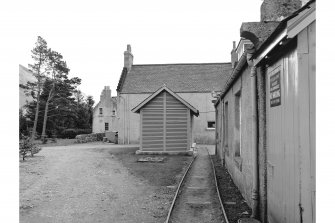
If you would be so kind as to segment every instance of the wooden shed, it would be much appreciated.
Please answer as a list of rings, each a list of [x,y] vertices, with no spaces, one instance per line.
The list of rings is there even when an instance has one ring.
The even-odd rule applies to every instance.
[[[192,142],[192,129],[193,115],[198,116],[199,114],[198,110],[192,106],[179,96],[164,85],[134,108],[133,107],[132,111],[140,114],[140,151],[147,152],[185,152],[190,149]]]

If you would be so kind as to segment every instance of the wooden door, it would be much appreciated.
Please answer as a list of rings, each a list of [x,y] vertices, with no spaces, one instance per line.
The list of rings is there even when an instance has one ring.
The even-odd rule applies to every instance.
[[[266,92],[267,126],[267,173],[268,219],[269,223],[289,223],[300,222],[300,212],[299,208],[300,192],[300,187],[299,183],[301,171],[299,161],[299,145],[298,147],[299,135],[298,97],[297,66],[297,55],[296,50],[293,50],[267,69],[266,74]]]

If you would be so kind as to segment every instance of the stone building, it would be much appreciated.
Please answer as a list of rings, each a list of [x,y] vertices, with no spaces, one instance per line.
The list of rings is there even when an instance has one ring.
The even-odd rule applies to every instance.
[[[252,216],[263,222],[275,223],[306,222],[315,222],[315,51],[315,1],[264,0],[261,9],[261,22],[243,23],[240,30],[241,41],[238,47],[232,51],[232,62],[233,70],[228,81],[221,91],[219,99],[215,102],[217,126],[216,152],[231,175],[234,182],[253,211]],[[242,45],[251,44],[245,47]]]
[[[99,103],[94,107],[93,112],[93,130],[92,128],[93,133],[99,133],[109,131],[117,131],[116,117],[117,113],[117,108],[116,97],[112,97],[111,95],[111,91],[109,86],[105,86],[101,93]]]
[[[194,118],[194,132],[193,136],[196,143],[215,144],[215,111],[212,103],[213,97],[213,92],[221,90],[232,68],[230,63],[212,63],[178,64],[147,64],[139,65],[133,64],[133,57],[130,45],[128,45],[127,49],[124,53],[124,65],[117,89],[117,112],[119,144],[140,144],[140,115],[131,111],[136,106],[164,85],[179,96],[188,103],[199,110],[199,116]]]

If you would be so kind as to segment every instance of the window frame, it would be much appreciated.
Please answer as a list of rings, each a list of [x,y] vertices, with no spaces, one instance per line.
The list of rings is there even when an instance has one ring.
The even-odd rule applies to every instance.
[[[205,129],[210,130],[215,130],[216,128],[216,121],[207,121],[207,128]],[[209,127],[210,122],[211,123],[215,126],[213,127]]]
[[[229,117],[228,119],[229,115],[228,115],[229,113],[229,109],[228,111],[229,105],[228,101],[225,101],[224,106],[224,127],[225,125],[224,131],[225,135],[224,144],[225,148],[228,148],[229,136]],[[229,151],[228,154],[229,156]]]
[[[240,90],[234,94],[235,105],[234,108],[235,113],[234,116],[235,122],[234,124],[235,132],[238,132],[238,136],[237,138],[235,134],[236,139],[238,138],[238,143],[239,145],[236,144],[236,140],[235,140],[234,151],[234,156],[237,157],[241,157],[242,153],[242,133],[241,129],[242,125],[242,99],[241,90]]]

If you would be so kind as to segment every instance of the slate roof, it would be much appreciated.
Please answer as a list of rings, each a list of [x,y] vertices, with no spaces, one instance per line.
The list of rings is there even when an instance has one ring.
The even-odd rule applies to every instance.
[[[163,86],[151,95],[142,101],[142,102],[132,109],[132,112],[137,113],[139,113],[142,108],[143,107],[149,102],[162,92],[165,91],[167,92],[180,102],[190,109],[191,112],[198,117],[199,113],[199,111],[182,98],[176,94],[164,85]]]
[[[280,22],[275,21],[267,22],[243,22],[240,29],[240,36],[247,39],[251,40],[255,46],[257,50],[261,44],[266,40],[267,40],[280,23]]]
[[[125,72],[123,71],[119,81],[118,90],[122,93],[153,93],[163,85],[165,84],[168,88],[177,93],[182,92],[203,92],[220,91],[226,82],[232,70],[231,63],[200,63],[198,64],[159,64],[137,65],[133,65],[129,72]]]

